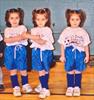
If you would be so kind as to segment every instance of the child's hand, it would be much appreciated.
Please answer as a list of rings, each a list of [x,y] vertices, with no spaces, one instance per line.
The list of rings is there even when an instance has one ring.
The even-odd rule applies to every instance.
[[[86,56],[84,60],[85,63],[88,63],[89,61],[89,56]]]
[[[39,41],[38,39],[38,43],[41,45],[43,45],[48,41],[41,39]]]
[[[3,53],[0,53],[0,59],[3,55]]]
[[[65,62],[66,61],[65,57],[62,57],[61,55],[60,60],[61,62]]]
[[[21,38],[24,39],[28,39],[30,34],[26,33],[28,32],[24,32],[21,34]]]
[[[32,38],[33,36],[35,40],[40,40],[40,38],[41,40],[40,35],[32,35]]]

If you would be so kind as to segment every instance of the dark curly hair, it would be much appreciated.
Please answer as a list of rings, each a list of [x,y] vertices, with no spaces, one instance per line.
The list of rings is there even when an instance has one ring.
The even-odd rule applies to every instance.
[[[76,14],[79,15],[81,21],[79,27],[82,27],[85,21],[86,17],[86,15],[84,11],[80,9],[79,10],[75,10],[67,9],[65,14],[67,21],[67,26],[71,26],[70,23],[70,21],[69,21],[72,14]]]
[[[19,25],[23,25],[24,15],[24,11],[20,8],[14,9],[16,8],[12,8],[12,9],[7,10],[5,14],[5,18],[6,26],[11,27],[11,25],[9,21],[9,17],[11,13],[18,13],[20,18]]]
[[[49,9],[47,8],[43,8],[39,9],[34,9],[32,13],[32,20],[35,28],[37,25],[35,21],[37,13],[38,14],[45,14],[45,15],[48,20],[46,24],[44,25],[50,27],[51,25],[51,17],[50,19],[51,14]]]

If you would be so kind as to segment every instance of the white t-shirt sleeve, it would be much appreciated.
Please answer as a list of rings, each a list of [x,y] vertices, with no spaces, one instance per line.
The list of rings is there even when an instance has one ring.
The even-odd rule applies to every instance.
[[[35,35],[36,35],[35,29],[33,28],[31,28],[30,33],[30,34]],[[31,38],[30,41],[30,42],[34,42]]]
[[[85,31],[84,30],[85,35],[84,36],[84,46],[88,46],[86,45],[90,44],[91,40],[90,42],[90,38],[87,32]]]
[[[4,31],[4,36],[5,38],[9,38],[10,36],[10,32],[8,28],[7,27]]]
[[[58,44],[59,43],[64,45],[64,39],[66,32],[66,28],[60,35],[58,40]]]
[[[32,35],[40,35],[36,33],[38,33],[38,29],[36,28],[31,28],[31,30],[30,31]]]
[[[4,40],[3,39],[2,35],[0,33],[0,41]]]
[[[48,35],[47,33],[47,38],[45,39],[49,42],[50,41],[52,43],[54,43],[54,39],[52,34],[52,30],[49,28],[47,31]]]
[[[58,40],[58,43],[63,44],[64,44],[63,38],[63,34],[61,33]]]
[[[27,32],[27,29],[23,24],[20,30],[22,30],[22,31],[21,35],[23,32]]]

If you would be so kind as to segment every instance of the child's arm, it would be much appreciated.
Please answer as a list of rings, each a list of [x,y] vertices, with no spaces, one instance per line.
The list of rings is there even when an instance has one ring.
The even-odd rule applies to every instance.
[[[47,41],[40,38],[40,39],[34,41],[41,45],[44,45]]]
[[[23,37],[20,35],[18,35],[18,36],[6,38],[5,36],[4,41],[6,43],[20,42],[19,41],[23,40]]]
[[[85,46],[85,52],[86,56],[84,60],[86,64],[87,63],[89,62],[89,47],[87,46]]]
[[[60,60],[61,62],[65,62],[66,61],[64,51],[64,46],[65,45],[61,44],[61,55]]]
[[[40,38],[40,36],[38,35],[33,35],[29,33],[31,32],[23,32],[21,36],[24,38],[22,39],[30,39],[34,41],[35,40],[41,39]]]
[[[46,42],[46,40],[41,39],[39,35],[33,35],[28,32],[26,34],[26,32],[22,34],[22,37],[25,39],[30,39],[36,42],[41,45],[45,44]]]
[[[2,58],[3,54],[4,53],[0,53],[0,58]]]
[[[0,42],[0,58],[4,57],[3,56],[5,44],[3,40],[1,41]]]

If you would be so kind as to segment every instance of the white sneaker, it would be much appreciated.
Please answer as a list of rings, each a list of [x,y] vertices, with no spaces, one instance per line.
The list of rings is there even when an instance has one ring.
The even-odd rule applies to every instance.
[[[68,87],[66,92],[66,96],[72,96],[73,94],[73,87]]]
[[[13,95],[16,96],[21,96],[20,86],[19,88],[19,86],[15,86],[13,89]]]
[[[80,88],[78,87],[74,87],[73,96],[80,96]]]
[[[28,84],[26,84],[22,86],[22,90],[26,92],[27,93],[31,93],[32,91],[32,89],[30,85]]]
[[[49,89],[43,88],[39,95],[40,96],[38,97],[42,99],[47,97],[50,96],[50,93]]]
[[[40,93],[42,91],[42,87],[40,83],[34,90],[36,91],[34,92]]]

